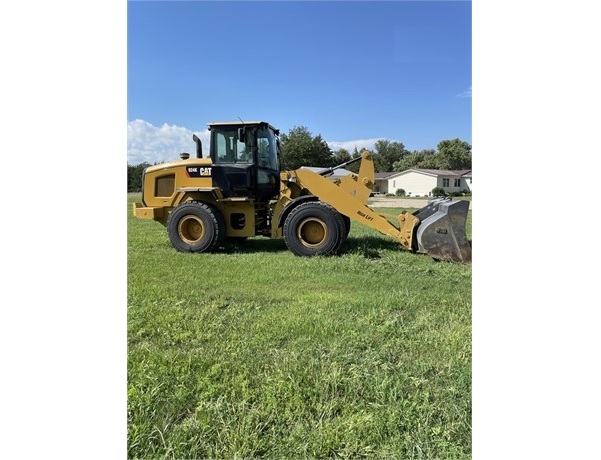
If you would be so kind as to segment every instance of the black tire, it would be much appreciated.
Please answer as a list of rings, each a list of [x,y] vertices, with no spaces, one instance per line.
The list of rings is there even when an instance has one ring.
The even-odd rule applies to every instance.
[[[350,232],[351,226],[351,220],[348,216],[344,215],[341,214],[345,227],[345,231],[344,236],[345,240],[347,238]]]
[[[197,202],[187,202],[175,208],[171,213],[167,221],[167,230],[169,238],[173,247],[179,251],[199,253],[214,251],[225,238],[225,222],[220,212],[212,206],[205,203]]]
[[[328,204],[318,201],[313,201],[300,204],[290,212],[285,221],[283,228],[283,233],[285,242],[290,251],[299,256],[331,255],[336,253],[344,241],[345,225],[341,214]]]

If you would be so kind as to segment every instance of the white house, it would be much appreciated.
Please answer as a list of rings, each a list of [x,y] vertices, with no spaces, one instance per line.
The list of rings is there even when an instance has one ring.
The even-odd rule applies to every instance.
[[[420,169],[409,169],[401,172],[388,172],[375,174],[375,180],[374,193],[381,194],[396,194],[396,190],[403,189],[407,196],[430,196],[433,189],[438,187],[449,193],[465,191],[472,191],[472,170],[458,170],[454,171],[446,170]]]

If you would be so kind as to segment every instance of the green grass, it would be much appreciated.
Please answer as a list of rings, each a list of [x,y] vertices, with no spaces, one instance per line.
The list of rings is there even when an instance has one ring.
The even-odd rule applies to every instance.
[[[164,227],[153,221],[135,220],[131,214],[131,203],[136,196],[129,195],[128,208],[128,458],[219,459],[250,458],[384,458],[471,459],[471,266],[440,262],[404,250],[396,241],[354,222],[341,256],[298,258],[288,251],[283,241],[255,238],[213,254],[182,254],[171,248]],[[388,208],[380,211],[395,214],[401,210]],[[471,211],[467,231],[471,234]]]

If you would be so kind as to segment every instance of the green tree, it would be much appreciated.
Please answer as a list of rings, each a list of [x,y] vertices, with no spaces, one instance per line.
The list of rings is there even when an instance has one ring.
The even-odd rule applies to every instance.
[[[364,147],[359,151],[355,146],[352,156],[351,154],[351,159],[356,159],[361,157],[364,152],[367,152],[374,156],[374,152]],[[354,173],[358,173],[361,163],[361,161],[357,161],[344,168]]]
[[[376,172],[389,172],[394,171],[394,163],[400,161],[403,157],[409,153],[405,148],[403,144],[395,141],[394,142],[384,139],[382,139],[375,142],[374,146],[376,150],[376,154],[374,156],[374,166]]]
[[[355,162],[349,165],[344,169],[346,169],[354,173],[358,173],[360,165],[360,161]],[[368,149],[362,148],[361,152],[355,147],[351,156],[351,159],[355,159],[361,157],[363,151]]]
[[[144,169],[151,165],[145,162],[134,166],[128,164],[127,170],[128,192],[140,192],[142,189],[142,177]]]
[[[471,169],[471,145],[457,138],[452,140],[442,140],[437,147],[440,165],[441,165],[440,169],[456,170],[467,169]]]
[[[352,159],[349,151],[343,148],[338,149],[338,150],[333,152],[333,158],[334,162],[336,165],[344,163],[351,160]]]
[[[444,140],[438,143],[438,150],[428,149],[413,152],[406,154],[399,160],[393,164],[393,171],[404,171],[411,168],[420,169],[453,170],[472,169],[471,156],[471,145],[459,139],[453,140]]]
[[[320,134],[314,137],[305,126],[299,126],[290,130],[288,134],[281,134],[281,161],[283,169],[297,169],[303,166],[322,167],[330,167],[335,165],[334,158],[331,150]]]
[[[404,171],[410,169],[445,169],[439,167],[439,162],[435,150],[431,149],[427,149],[419,151],[414,151],[403,156],[402,159],[394,163],[393,167],[393,171]]]

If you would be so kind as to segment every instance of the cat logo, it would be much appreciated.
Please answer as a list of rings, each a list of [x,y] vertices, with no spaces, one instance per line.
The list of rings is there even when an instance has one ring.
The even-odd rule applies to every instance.
[[[187,167],[186,168],[186,173],[188,177],[211,177],[211,167],[203,167],[189,166]]]

